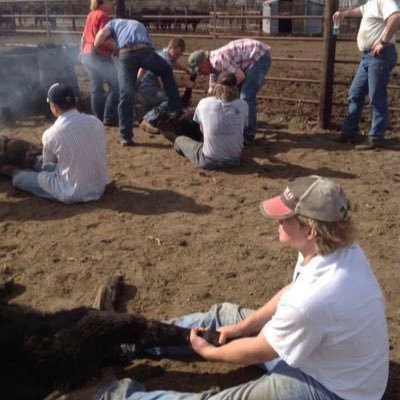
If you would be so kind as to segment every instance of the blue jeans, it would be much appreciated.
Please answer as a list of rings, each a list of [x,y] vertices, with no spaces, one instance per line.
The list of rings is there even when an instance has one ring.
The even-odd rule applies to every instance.
[[[153,86],[147,86],[141,87],[140,85],[138,94],[140,95],[137,100],[142,104],[147,111],[143,118],[144,119],[149,122],[156,127],[159,115],[165,112],[168,108],[168,97],[166,93],[162,88]]]
[[[39,172],[44,171],[53,172],[56,168],[56,164],[52,163],[43,163],[41,159],[38,159],[35,164],[32,170],[15,170],[12,175],[12,182],[13,186],[18,188],[24,191],[30,192],[36,196],[52,200],[56,200],[52,195],[41,188],[38,182],[38,176]]]
[[[179,91],[170,65],[150,47],[146,47],[135,51],[120,53],[118,68],[118,78],[120,90],[120,99],[118,107],[120,135],[121,139],[131,140],[133,136],[133,108],[138,69],[143,68],[152,72],[161,78],[166,93],[168,97],[168,109],[171,111],[181,111],[181,101]]]
[[[245,100],[249,107],[248,125],[245,129],[244,134],[244,140],[245,144],[251,144],[254,140],[257,128],[257,113],[256,104],[257,100],[256,97],[264,82],[271,64],[271,54],[268,52],[260,58],[247,72],[244,80],[241,86],[240,97]]]
[[[291,367],[279,358],[259,366],[267,371],[263,376],[258,379],[221,391],[211,390],[200,394],[158,390],[159,391],[146,392],[144,387],[140,383],[127,379],[118,382],[114,382],[108,387],[100,391],[96,396],[96,400],[203,400],[207,399],[218,400],[297,400],[340,400],[337,396],[313,379],[296,368]],[[231,303],[215,304],[207,313],[196,313],[173,319],[167,322],[190,328],[197,326],[217,329],[222,326],[238,323],[250,315],[253,311]],[[161,350],[160,355],[165,355]]]
[[[186,136],[181,135],[177,137],[174,143],[174,148],[178,153],[183,155],[191,161],[195,166],[206,169],[213,169],[230,168],[235,167],[240,165],[240,159],[224,160],[213,160],[209,158],[205,157],[202,151],[203,147],[203,143],[194,140]]]
[[[377,57],[373,56],[372,52],[365,52],[363,55],[357,71],[349,90],[349,100],[348,112],[342,127],[342,134],[354,138],[358,133],[359,127],[359,123],[361,119],[366,97],[368,94],[372,112],[372,120],[369,135],[370,139],[383,139],[388,122],[389,113],[388,106],[387,88],[391,72],[397,61],[397,53],[394,45],[389,45],[383,48],[381,56]]]
[[[118,112],[117,107],[119,99],[119,92],[117,72],[116,67],[111,57],[108,57],[95,54],[83,54],[83,63],[88,73],[91,86],[91,105],[92,111],[97,118],[106,123],[116,123],[118,120]],[[104,82],[107,82],[109,88],[106,97],[104,91]]]

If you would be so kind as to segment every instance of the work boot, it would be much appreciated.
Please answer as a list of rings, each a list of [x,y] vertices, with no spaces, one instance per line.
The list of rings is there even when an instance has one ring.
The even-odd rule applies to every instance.
[[[149,122],[144,119],[143,120],[140,125],[140,128],[144,131],[151,134],[159,134],[159,129],[153,125]]]
[[[120,137],[119,142],[122,148],[123,147],[130,147],[134,146],[134,141],[131,139],[127,139],[121,138]]]
[[[99,288],[94,302],[92,306],[94,308],[103,311],[116,311],[120,301],[121,295],[124,285],[124,278],[122,274],[118,271],[112,278],[107,285],[103,285]]]
[[[351,136],[347,135],[342,134],[338,135],[337,135],[331,140],[336,143],[349,144],[355,144],[357,140],[356,137],[357,136]]]
[[[356,146],[355,147],[356,150],[363,151],[374,150],[374,149],[383,147],[384,140],[381,138],[377,138],[375,139],[369,138],[367,142]]]

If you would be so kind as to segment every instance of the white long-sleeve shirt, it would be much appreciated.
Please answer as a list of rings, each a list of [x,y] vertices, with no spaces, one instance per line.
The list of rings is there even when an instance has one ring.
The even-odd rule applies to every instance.
[[[106,147],[106,134],[103,124],[96,118],[73,109],[61,114],[52,126],[44,132],[42,139],[43,147],[43,163],[56,163],[56,170],[52,172],[43,171],[38,174],[39,186],[61,202],[69,203],[90,201],[99,199],[104,192],[108,179]]]

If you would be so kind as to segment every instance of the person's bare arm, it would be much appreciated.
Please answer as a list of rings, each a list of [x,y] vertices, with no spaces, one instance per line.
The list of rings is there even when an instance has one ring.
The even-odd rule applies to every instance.
[[[248,365],[257,364],[271,360],[279,356],[278,355],[268,342],[263,334],[261,332],[257,337],[247,338],[243,338],[232,341],[220,347],[216,347],[210,344],[198,335],[200,328],[192,330],[190,338],[193,349],[200,355],[207,360],[218,361]]]
[[[147,71],[147,70],[143,68],[139,68],[139,70],[137,76],[137,85],[140,85],[140,83],[142,80]]]
[[[242,83],[245,78],[245,74],[242,69],[238,68],[235,73],[236,80],[236,84],[239,85]]]
[[[97,48],[102,44],[106,42],[107,39],[111,36],[111,32],[108,29],[104,28],[97,33],[97,34],[94,41],[94,47]]]
[[[350,10],[342,11],[337,11],[334,13],[332,18],[334,23],[337,25],[340,25],[342,21],[346,18],[358,18],[362,17],[362,14],[361,7],[357,7]]]
[[[180,63],[177,61],[175,61],[174,64],[174,69],[178,70],[183,71],[189,75],[190,77],[191,73],[191,69],[188,68],[184,66]]]
[[[238,324],[225,326],[218,329],[221,333],[220,340],[220,344],[224,344],[228,340],[238,338],[251,337],[259,334],[263,327],[272,317],[276,311],[278,303],[282,295],[291,285],[288,285],[275,294],[268,302],[257,310],[244,320]]]
[[[386,24],[384,32],[381,38],[372,48],[372,52],[375,57],[379,56],[384,47],[388,45],[391,39],[396,32],[400,26],[400,12],[396,12],[387,17]]]

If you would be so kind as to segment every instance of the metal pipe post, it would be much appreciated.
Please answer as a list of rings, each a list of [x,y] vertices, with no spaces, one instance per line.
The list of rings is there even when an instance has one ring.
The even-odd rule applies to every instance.
[[[333,24],[332,17],[334,13],[338,10],[339,0],[327,0],[325,4],[324,19],[324,36],[323,55],[320,96],[319,102],[318,123],[319,127],[323,129],[330,127],[331,122],[332,104],[333,90],[334,70],[336,46],[336,39],[332,33]]]

